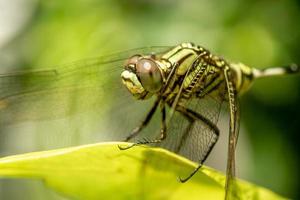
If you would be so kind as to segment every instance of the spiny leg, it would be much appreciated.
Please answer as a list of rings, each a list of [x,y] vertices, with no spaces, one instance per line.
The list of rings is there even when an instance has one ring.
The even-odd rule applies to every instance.
[[[191,119],[193,120],[190,126],[188,127],[192,127],[194,123],[198,120],[204,122],[205,126],[206,125],[213,130],[216,136],[216,138],[210,146],[207,152],[205,152],[205,155],[200,162],[199,166],[196,168],[194,170],[188,177],[184,178],[185,179],[180,178],[180,181],[183,183],[189,180],[193,175],[197,173],[197,172],[201,167],[203,163],[204,163],[214,146],[218,140],[219,136],[219,130],[217,126],[208,119],[200,114],[190,109],[182,107],[183,106],[178,106],[177,110],[180,112],[189,119]],[[187,131],[182,139],[185,141],[187,137],[188,133]],[[190,128],[188,128],[188,131],[190,131]],[[183,143],[182,140],[181,143]]]
[[[232,81],[230,68],[226,66],[224,69],[224,75],[226,83],[227,88],[229,105],[230,115],[230,125],[229,132],[228,149],[227,168],[226,172],[225,195],[225,199],[232,199],[230,198],[235,196],[234,195],[232,189],[234,179],[235,175],[235,152],[238,134],[239,121],[239,117],[238,106],[236,96],[236,92],[234,84]]]
[[[165,139],[167,135],[166,134],[167,129],[166,124],[166,110],[165,105],[163,105],[161,110],[162,116],[161,121],[162,119],[161,123],[162,125],[160,133],[160,140],[164,140]]]
[[[166,137],[166,111],[165,106],[166,105],[162,104],[161,109],[161,124],[160,135],[157,139],[151,140],[143,139],[142,141],[138,141],[138,142],[126,147],[118,147],[122,150],[125,150],[133,147],[138,145],[151,144],[155,143],[159,143],[165,139]]]
[[[179,86],[179,90],[173,102],[172,103],[171,108],[170,115],[173,116],[175,110],[178,104],[182,94],[182,92],[184,89],[184,84],[181,84],[180,88]],[[186,72],[185,71],[185,75],[183,81],[184,82],[188,76],[190,72],[192,69],[193,68],[199,64],[202,54],[198,55],[197,57],[193,62],[188,68]]]
[[[132,131],[126,138],[124,141],[126,142],[135,137],[143,130],[143,128],[147,126],[156,110],[158,105],[159,105],[160,99],[159,97],[154,103],[152,107],[148,113],[146,117],[139,126],[138,126],[134,129]],[[134,144],[124,147],[118,146],[120,150],[125,150],[130,148],[136,145]]]
[[[178,104],[181,98],[182,93],[184,84],[182,84],[179,89],[178,93],[175,98],[171,105],[171,109],[169,122],[173,115],[175,110],[179,110],[177,109],[180,108],[180,105]],[[200,168],[207,156],[210,152],[217,140],[210,146],[212,146],[204,157],[205,159],[203,159],[202,163],[195,169],[191,175],[184,179],[179,178],[181,182],[185,182],[193,176]],[[188,76],[193,67],[197,66],[199,64],[200,60],[203,55],[201,54],[199,54],[197,58],[194,61],[188,68],[184,77],[184,81]],[[197,115],[191,118],[197,118],[194,120],[204,119],[204,122],[209,121],[210,123],[207,124],[208,126],[213,125],[212,127],[210,128],[214,129],[215,126],[213,124],[213,123],[201,115],[197,113],[192,113]],[[193,124],[190,124],[188,128],[187,127],[187,132],[184,134],[186,135],[191,129]],[[218,133],[216,134],[217,136],[219,135],[219,131],[217,127],[216,129]],[[183,109],[187,111],[186,109],[182,107]],[[186,136],[183,136],[185,137],[184,140],[186,139]],[[189,113],[188,111],[187,114]],[[189,111],[191,111],[190,109]]]
[[[179,112],[189,121],[189,123],[185,130],[184,131],[184,132],[181,138],[180,137],[180,142],[178,146],[176,147],[175,148],[174,152],[177,153],[179,153],[181,149],[181,148],[185,142],[188,137],[188,134],[192,128],[194,124],[195,120],[196,119],[194,119],[185,112],[181,112],[180,110],[176,110]]]
[[[161,126],[160,133],[159,137],[153,140],[149,140],[145,139],[142,141],[137,142],[135,145],[148,144],[153,144],[162,142],[166,137],[167,135],[166,129],[167,131],[166,126],[166,110],[164,105],[162,105],[161,108]]]

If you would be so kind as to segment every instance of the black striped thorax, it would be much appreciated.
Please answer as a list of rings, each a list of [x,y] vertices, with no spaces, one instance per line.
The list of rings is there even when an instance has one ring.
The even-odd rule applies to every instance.
[[[202,47],[195,45],[191,43],[183,43],[175,47],[163,55],[162,54],[161,60],[168,63],[169,69],[167,70],[169,74],[175,66],[175,73],[171,77],[170,82],[163,94],[164,98],[171,103],[180,90],[182,90],[180,98],[183,99],[188,99],[195,95],[200,96],[205,93],[207,93],[218,88],[218,84],[219,85],[224,81],[224,77],[222,71],[225,64],[225,61],[218,57],[213,55],[207,50]]]

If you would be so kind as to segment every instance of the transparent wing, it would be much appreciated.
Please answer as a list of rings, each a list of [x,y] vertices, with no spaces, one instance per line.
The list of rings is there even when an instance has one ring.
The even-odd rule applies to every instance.
[[[130,94],[122,84],[120,76],[125,59],[135,54],[140,54],[159,53],[164,51],[169,47],[150,47],[146,48],[140,48],[93,59],[89,59],[47,69],[37,69],[30,71],[8,73],[0,75],[0,124],[10,124],[30,120],[54,119],[92,110],[100,112],[106,109],[115,109],[115,107],[122,108],[129,105],[134,102]]]
[[[189,119],[181,113],[176,111],[173,116],[168,127],[168,135],[167,139],[163,142],[163,146],[170,150],[180,154],[196,162],[202,163],[204,161],[212,146],[216,141],[218,136],[214,129],[211,128],[205,121],[201,120],[195,120],[193,124]],[[218,120],[222,104],[224,100],[223,90],[222,85],[218,90],[214,91],[207,95],[202,98],[195,97],[188,101],[184,106],[189,109],[201,115],[207,119],[212,123],[216,125]]]

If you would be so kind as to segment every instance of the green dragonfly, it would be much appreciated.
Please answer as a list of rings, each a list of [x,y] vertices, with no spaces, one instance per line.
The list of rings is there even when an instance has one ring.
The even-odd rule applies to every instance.
[[[228,151],[226,178],[225,199],[235,198],[234,188],[235,166],[235,151],[237,143],[239,128],[239,109],[237,97],[249,89],[253,81],[257,78],[300,73],[299,66],[294,64],[284,67],[269,68],[261,70],[249,67],[241,63],[231,63],[211,53],[206,48],[189,43],[183,43],[173,47],[153,47],[136,49],[94,59],[89,59],[65,65],[47,69],[46,68],[0,74],[0,124],[4,126],[24,121],[58,118],[92,110],[97,112],[110,113],[112,120],[108,120],[117,127],[130,124],[130,129],[122,128],[123,134],[129,133],[124,141],[136,139],[132,145],[118,148],[125,150],[137,145],[150,144],[161,146],[199,163],[198,167],[188,176],[180,179],[181,183],[187,181],[199,170],[216,143],[220,133],[217,124],[222,105],[225,101],[229,108],[230,124],[229,128]],[[124,113],[134,115],[134,120],[143,120],[135,129],[128,121]],[[159,109],[160,127],[151,127],[151,122]],[[140,137],[146,129],[157,130],[157,136],[147,135],[147,139]],[[114,117],[122,115],[124,120],[118,120]],[[150,111],[145,110],[151,102]],[[134,113],[141,113],[138,117]],[[142,105],[141,102],[149,102]]]

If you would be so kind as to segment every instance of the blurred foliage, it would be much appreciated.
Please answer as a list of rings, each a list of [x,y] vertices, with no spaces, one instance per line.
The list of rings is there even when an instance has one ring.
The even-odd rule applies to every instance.
[[[46,185],[54,189],[60,193],[75,199],[144,199],[207,199],[224,199],[225,176],[216,171],[204,166],[201,169],[191,180],[184,184],[178,181],[178,176],[186,176],[198,165],[163,149],[143,147],[139,146],[126,151],[120,151],[116,145],[125,146],[132,143],[102,143],[97,144],[48,151],[31,153],[8,157],[0,159],[0,176],[11,178],[30,178],[44,181]],[[237,179],[236,186],[235,197],[239,199],[251,199],[274,200],[283,198],[268,190]]]
[[[83,58],[104,55],[111,52],[146,46],[165,45],[175,45],[182,42],[190,41],[203,46],[231,61],[240,61],[251,66],[261,68],[286,64],[294,62],[300,64],[300,29],[299,25],[300,13],[300,2],[293,0],[263,0],[259,1],[241,0],[190,1],[168,0],[163,1],[155,0],[86,0],[44,1],[37,1],[35,12],[31,20],[8,45],[1,49],[1,53],[12,57],[11,68],[20,70],[37,66],[46,68],[50,66],[69,62]],[[300,198],[298,178],[299,158],[299,132],[300,110],[299,106],[300,98],[300,82],[299,77],[280,77],[272,79],[258,80],[251,90],[241,98],[242,116],[242,124],[246,130],[243,134],[247,134],[251,144],[252,164],[249,168],[250,174],[242,175],[245,179],[273,190],[283,195],[296,199]],[[108,140],[106,136],[99,135],[108,125],[100,124],[93,114],[90,120],[75,119],[71,122],[67,120],[61,120],[36,124],[32,122],[1,129],[1,153],[4,155],[80,144],[97,141]],[[13,191],[17,189],[26,191],[30,199],[35,199],[34,195],[39,193],[43,194],[48,193],[34,184],[4,181],[1,185],[2,190],[0,194],[0,199],[24,199]],[[130,114],[135,122],[140,120],[128,109]],[[113,114],[107,118],[117,120]],[[66,131],[66,126],[72,127]]]

